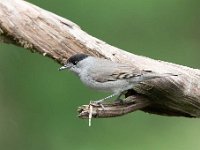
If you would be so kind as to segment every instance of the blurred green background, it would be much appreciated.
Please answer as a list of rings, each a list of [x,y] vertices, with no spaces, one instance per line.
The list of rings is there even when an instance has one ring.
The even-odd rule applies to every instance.
[[[53,61],[38,54],[33,54],[28,50],[11,45],[1,44],[0,49],[0,150],[7,150],[103,150],[133,150],[200,150],[200,119],[191,119],[180,117],[165,117],[153,115],[138,111],[125,116],[116,118],[92,120],[92,127],[88,127],[88,121],[77,118],[76,108],[82,104],[86,104],[91,100],[99,99],[107,95],[87,88],[80,82],[78,78],[71,73],[57,71],[59,65]],[[103,0],[99,1],[95,0],[31,0],[30,2],[50,11],[69,19],[81,26],[83,30],[96,37],[105,41],[110,44],[136,54],[180,64],[199,69],[200,63],[200,0],[126,0],[122,1],[112,0]]]

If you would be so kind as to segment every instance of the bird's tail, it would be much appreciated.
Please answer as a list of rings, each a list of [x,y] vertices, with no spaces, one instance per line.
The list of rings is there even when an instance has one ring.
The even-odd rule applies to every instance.
[[[163,73],[161,74],[149,71],[146,71],[143,73],[142,74],[138,79],[138,82],[141,82],[153,79],[162,78],[173,76],[180,76],[178,74],[168,73]]]

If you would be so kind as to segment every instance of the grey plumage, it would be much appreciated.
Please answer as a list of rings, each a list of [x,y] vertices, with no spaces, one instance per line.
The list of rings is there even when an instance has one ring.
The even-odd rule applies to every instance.
[[[108,92],[112,92],[114,97],[114,95],[121,95],[121,93],[130,89],[135,85],[141,82],[152,79],[159,78],[167,76],[176,76],[174,75],[169,73],[161,74],[156,73],[151,71],[152,70],[140,70],[130,65],[119,63],[113,62],[109,60],[90,56],[83,54],[76,54],[68,59],[68,60],[64,66],[60,68],[60,70],[65,69],[67,68],[78,75],[83,83],[88,86],[94,89],[101,90]],[[108,96],[111,97],[113,96]]]

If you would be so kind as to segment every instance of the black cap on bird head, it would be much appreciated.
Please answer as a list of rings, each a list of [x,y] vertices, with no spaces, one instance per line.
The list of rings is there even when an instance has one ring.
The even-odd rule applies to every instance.
[[[88,57],[89,55],[84,54],[80,53],[82,54],[77,54],[73,55],[70,57],[69,58],[65,64],[65,65],[60,68],[59,67],[59,71],[63,70],[64,69],[68,69],[69,68],[68,64],[72,64],[75,65],[80,61]]]
[[[67,60],[67,63],[71,63],[75,65],[80,61],[88,57],[88,55],[84,54],[76,54],[72,56]]]

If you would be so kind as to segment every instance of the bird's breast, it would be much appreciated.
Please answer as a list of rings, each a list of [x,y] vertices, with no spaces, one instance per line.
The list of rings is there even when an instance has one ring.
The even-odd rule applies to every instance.
[[[98,82],[94,80],[94,79],[89,76],[82,75],[84,76],[80,76],[81,81],[87,86],[93,89],[107,92],[113,92],[113,93],[125,91],[126,90],[131,88],[129,87],[132,87],[132,85],[131,85],[127,82],[118,80],[119,81],[114,81],[102,82]]]

